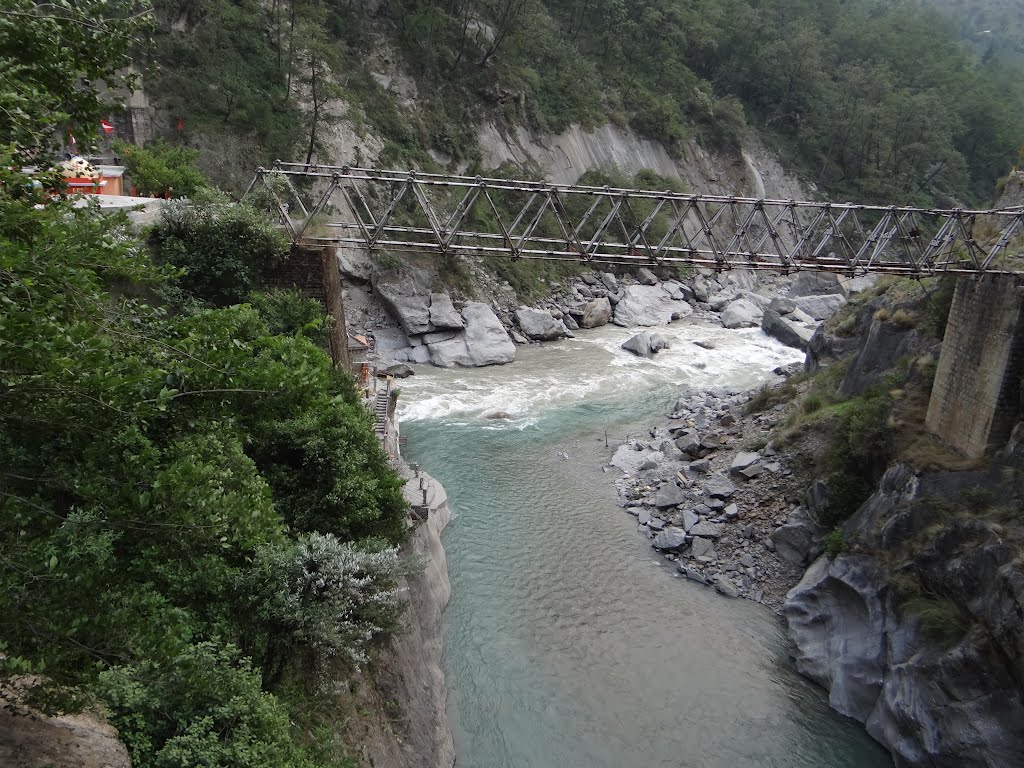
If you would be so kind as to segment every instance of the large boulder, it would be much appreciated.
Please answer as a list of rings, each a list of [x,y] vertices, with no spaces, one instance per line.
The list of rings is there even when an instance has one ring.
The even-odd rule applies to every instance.
[[[378,280],[374,283],[374,289],[392,316],[398,320],[408,335],[421,334],[436,330],[430,319],[430,293],[421,289],[414,280]]]
[[[759,326],[763,313],[762,309],[746,298],[741,298],[729,303],[721,312],[720,316],[724,327],[728,329],[734,329]]]
[[[679,527],[669,526],[656,535],[652,543],[654,548],[664,551],[673,552],[681,550],[686,545],[687,537],[685,531]]]
[[[770,537],[779,556],[791,563],[798,565],[806,564],[812,558],[821,552],[821,538],[823,531],[802,509],[789,516],[787,523],[775,529]]]
[[[789,297],[796,297],[829,294],[839,294],[845,296],[847,291],[836,274],[828,272],[800,272],[794,279],[789,288],[788,293]]]
[[[843,295],[837,293],[797,297],[793,299],[796,307],[817,321],[822,321],[831,317],[846,301]]]
[[[637,270],[636,277],[637,281],[642,285],[649,286],[653,286],[657,284],[658,280],[654,273],[644,267],[642,267]]]
[[[515,312],[516,320],[525,336],[534,340],[549,341],[566,336],[566,327],[548,312],[527,307],[522,307]]]
[[[640,333],[633,336],[621,345],[621,348],[632,353],[642,357],[649,358],[653,357],[658,351],[669,348],[669,343],[664,337],[659,334]]]
[[[615,306],[613,321],[616,325],[627,327],[647,327],[667,324],[674,319],[691,314],[693,310],[687,302],[672,298],[658,286],[633,285],[627,287],[622,291],[618,302]]]
[[[369,283],[372,277],[374,268],[373,263],[363,248],[337,247],[336,252],[339,268],[343,277],[351,281],[362,283]]]
[[[611,303],[607,297],[600,297],[587,302],[583,309],[582,315],[578,321],[580,327],[589,329],[605,325],[611,320],[612,314],[612,308]]]
[[[686,501],[688,497],[686,492],[673,482],[669,482],[661,487],[653,499],[653,505],[660,509],[674,507]]]
[[[807,351],[810,341],[814,334],[815,329],[795,320],[791,319],[796,310],[788,315],[782,315],[770,308],[764,312],[761,323],[761,328],[766,334],[775,338],[785,345]]]
[[[468,303],[462,312],[465,327],[463,332],[453,339],[432,344],[429,348],[431,362],[440,367],[450,368],[454,366],[475,367],[512,362],[515,356],[515,346],[491,308],[487,304],[477,303]]]
[[[445,293],[430,293],[429,322],[437,329],[460,329],[464,327],[464,322],[460,314],[455,308],[450,296]]]

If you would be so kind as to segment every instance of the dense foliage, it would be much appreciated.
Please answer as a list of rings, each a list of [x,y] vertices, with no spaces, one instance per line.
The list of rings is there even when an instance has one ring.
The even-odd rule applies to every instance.
[[[209,189],[209,182],[196,166],[198,151],[185,147],[169,145],[163,142],[156,142],[145,148],[123,142],[115,143],[115,150],[123,159],[131,185],[139,195],[153,197],[184,197],[191,198]]]
[[[303,332],[309,323],[285,329],[281,312],[273,313],[279,334],[249,305],[167,311],[124,296],[126,283],[159,290],[168,279],[122,220],[45,197],[21,174],[4,169],[0,184],[0,606],[4,674],[40,672],[51,688],[38,691],[52,705],[66,708],[91,689],[107,699],[139,765],[174,765],[216,764],[231,765],[300,765],[283,704],[265,695],[289,672],[304,676],[312,662],[321,673],[344,675],[365,657],[370,641],[397,629],[401,607],[394,586],[399,570],[392,544],[403,537],[404,501],[351,382]],[[220,226],[237,236],[239,223],[229,218]]]
[[[609,119],[664,142],[670,151],[680,151],[690,136],[716,148],[735,145],[750,128],[775,140],[810,177],[834,192],[867,200],[941,202],[970,198],[987,201],[996,180],[1009,169],[1024,134],[1024,86],[1020,59],[978,48],[973,30],[959,29],[950,19],[913,0],[697,0],[685,3],[669,0],[388,0],[382,4],[286,0],[261,5],[252,0],[158,0],[162,21],[156,55],[161,65],[161,91],[173,112],[187,108],[203,126],[259,133],[269,151],[257,160],[264,163],[276,156],[307,154],[321,138],[314,126],[330,119],[325,100],[339,95],[352,105],[347,115],[360,128],[366,124],[386,141],[381,163],[430,165],[429,148],[472,162],[478,158],[474,127],[486,119],[528,124],[556,132],[575,122],[591,126]],[[393,54],[416,79],[417,105],[413,110],[377,82]],[[359,163],[360,157],[331,159]]]
[[[224,203],[197,205],[185,200],[173,202],[163,208],[160,224],[153,233],[152,239],[160,260],[184,271],[177,281],[187,292],[217,305],[233,304],[242,301],[266,279],[270,272],[287,258],[289,246],[287,238],[256,211],[248,207]]]
[[[64,131],[86,138],[96,133],[101,118],[109,113],[114,104],[106,88],[132,84],[133,76],[125,70],[132,62],[131,49],[148,22],[148,0],[56,0],[45,5],[31,0],[5,0],[0,10],[0,142],[13,144],[19,160],[37,159],[42,151],[61,141]]]

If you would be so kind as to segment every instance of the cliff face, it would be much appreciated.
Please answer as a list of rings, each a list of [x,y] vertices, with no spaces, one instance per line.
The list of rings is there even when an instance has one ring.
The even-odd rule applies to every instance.
[[[363,735],[362,764],[376,768],[449,768],[455,764],[454,744],[445,714],[447,693],[441,662],[443,631],[443,613],[452,593],[440,535],[451,519],[444,488],[424,473],[419,473],[428,489],[429,516],[414,532],[404,550],[404,556],[416,561],[424,569],[405,580],[409,607],[406,617],[407,632],[395,641],[376,666],[371,686],[364,692],[365,703],[376,716],[369,718],[369,732]],[[420,482],[414,477],[407,486],[407,496]]]
[[[1006,448],[973,470],[921,470],[900,462],[887,469],[874,494],[841,526],[841,553],[819,558],[788,596],[784,607],[798,670],[827,689],[834,709],[863,723],[870,734],[890,749],[898,766],[1018,767],[1024,754],[1024,515],[1021,511],[1024,476],[1023,425],[1018,425]],[[921,354],[921,341],[907,345],[911,330],[889,338],[870,331],[880,324],[874,303],[863,308],[860,325],[866,329],[853,348],[833,349],[819,339],[818,359],[844,353],[852,355],[846,378],[865,373],[864,355],[889,361],[879,371],[908,353]]]

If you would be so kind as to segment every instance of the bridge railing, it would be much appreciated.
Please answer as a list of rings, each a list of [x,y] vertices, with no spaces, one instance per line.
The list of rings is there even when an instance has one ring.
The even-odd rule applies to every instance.
[[[256,195],[278,216],[294,242],[309,245],[341,245],[386,251],[584,261],[636,265],[682,264],[722,269],[821,270],[857,274],[880,272],[921,275],[939,273],[1024,272],[1024,259],[1017,263],[1024,231],[1024,207],[995,210],[932,209],[813,201],[780,200],[529,181],[401,171],[279,163],[272,169],[259,169],[247,194]]]

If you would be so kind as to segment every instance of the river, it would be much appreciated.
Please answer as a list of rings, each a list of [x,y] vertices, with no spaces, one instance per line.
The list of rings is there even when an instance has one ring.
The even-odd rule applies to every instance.
[[[749,601],[724,599],[712,590],[680,579],[636,532],[636,521],[617,506],[614,486],[617,470],[604,471],[611,446],[662,420],[684,387],[748,387],[768,378],[773,367],[800,359],[800,354],[769,339],[758,330],[731,331],[685,320],[661,330],[673,347],[647,362],[617,349],[630,332],[613,326],[578,333],[576,339],[518,349],[516,362],[508,366],[445,371],[420,366],[415,377],[402,381],[399,412],[407,457],[444,483],[455,516],[444,537],[454,595],[447,612],[444,662],[450,694],[449,708],[459,768],[625,768],[636,766],[711,768],[872,768],[892,765],[886,753],[857,726],[828,709],[825,694],[792,671],[781,622],[767,610]],[[718,348],[706,351],[692,342],[710,340]],[[483,419],[498,410],[509,419]]]

